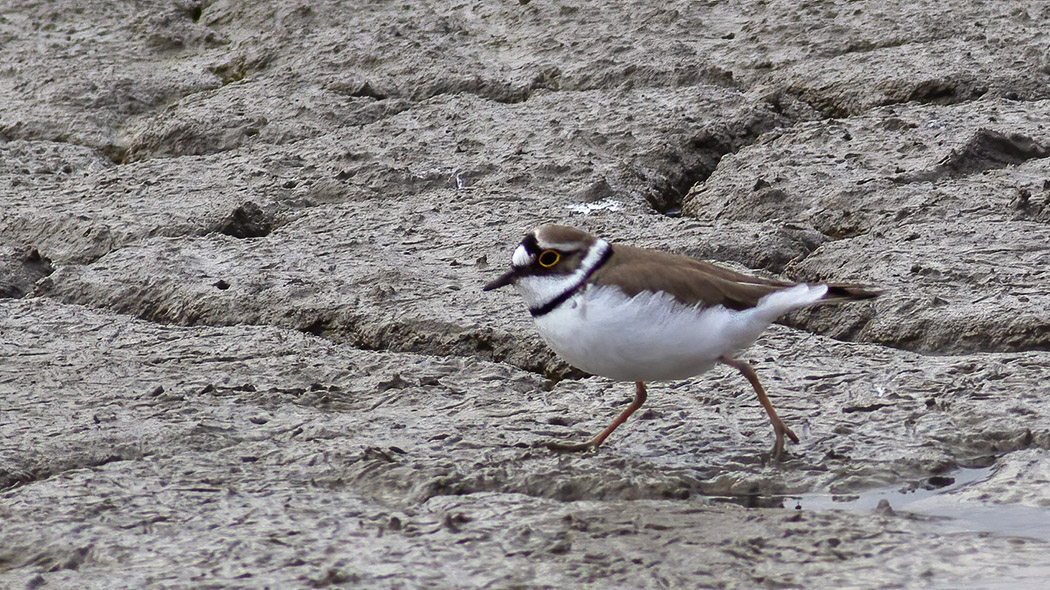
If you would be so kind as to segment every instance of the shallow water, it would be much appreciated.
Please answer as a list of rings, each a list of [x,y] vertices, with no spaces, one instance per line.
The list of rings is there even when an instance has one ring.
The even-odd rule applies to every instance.
[[[962,500],[952,495],[955,491],[980,484],[992,474],[992,467],[978,468],[961,468],[950,474],[954,481],[948,485],[934,489],[921,488],[906,490],[891,486],[845,495],[814,493],[788,497],[787,507],[792,502],[797,510],[845,510],[859,513],[885,509],[878,506],[885,500],[894,511],[930,517],[930,524],[943,532],[989,533],[998,536],[1023,538],[1050,542],[1050,511],[1030,506],[1014,504],[991,504]]]

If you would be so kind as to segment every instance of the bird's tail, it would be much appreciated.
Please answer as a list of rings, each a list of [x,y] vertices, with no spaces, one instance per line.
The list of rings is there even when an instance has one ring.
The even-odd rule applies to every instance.
[[[821,302],[828,292],[828,286],[821,284],[810,285],[804,284],[798,284],[787,288],[783,288],[770,293],[760,299],[755,309],[759,317],[764,317],[768,321],[772,321],[779,316],[792,310],[817,304]]]
[[[771,321],[790,311],[800,308],[851,301],[870,299],[878,296],[882,292],[862,285],[841,283],[809,284],[803,283],[769,293],[760,300],[755,308],[757,315]]]
[[[857,301],[871,299],[875,298],[883,294],[883,291],[864,285],[847,283],[827,283],[828,289],[826,295],[814,304],[829,304],[850,301]]]

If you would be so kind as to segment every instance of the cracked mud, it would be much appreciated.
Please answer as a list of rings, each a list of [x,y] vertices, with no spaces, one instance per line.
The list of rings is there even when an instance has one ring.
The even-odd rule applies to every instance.
[[[1050,574],[1050,171],[1050,7],[1030,2],[790,3],[385,3],[187,2],[15,3],[0,12],[0,564],[0,588],[206,587],[827,588],[1038,587]],[[543,440],[593,435],[629,401],[633,388],[575,372],[544,347],[514,293],[480,293],[527,229],[553,220],[612,238],[796,279],[868,282],[888,291],[875,302],[792,313],[747,352],[783,418],[801,437],[780,466],[762,462],[772,434],[747,382],[730,369],[650,387],[648,403],[596,453],[563,456],[541,448]]]

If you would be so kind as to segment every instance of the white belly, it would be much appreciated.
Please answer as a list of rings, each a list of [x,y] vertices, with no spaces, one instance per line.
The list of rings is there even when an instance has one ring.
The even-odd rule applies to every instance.
[[[670,295],[645,292],[630,299],[617,288],[591,285],[554,310],[535,319],[539,332],[553,350],[570,364],[584,371],[616,380],[643,381],[683,379],[706,372],[724,356],[732,357],[751,345],[775,317],[761,310],[735,311],[719,306],[701,311],[678,303]]]

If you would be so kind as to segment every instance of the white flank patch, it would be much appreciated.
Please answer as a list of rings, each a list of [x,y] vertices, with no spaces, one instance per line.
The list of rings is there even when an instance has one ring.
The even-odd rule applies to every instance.
[[[575,203],[566,205],[570,212],[579,214],[586,215],[599,211],[604,211],[617,212],[623,210],[623,205],[621,202],[611,198],[607,198],[591,203]]]
[[[541,335],[556,353],[572,365],[585,371],[616,380],[634,381],[677,380],[703,373],[715,365],[719,358],[742,345],[746,347],[761,330],[753,330],[740,314],[719,306],[702,311],[678,303],[667,293],[644,292],[629,298],[619,288],[592,286],[546,315],[535,318]]]
[[[734,357],[752,344],[775,319],[787,311],[815,303],[826,293],[826,285],[800,285],[767,296],[754,308],[743,311],[730,310],[722,306],[704,309],[683,305],[667,293],[645,292],[629,298],[618,288],[591,285],[546,315],[535,318],[541,335],[554,351],[572,365],[585,371],[617,380],[634,381],[676,380],[705,373],[723,357]]]

